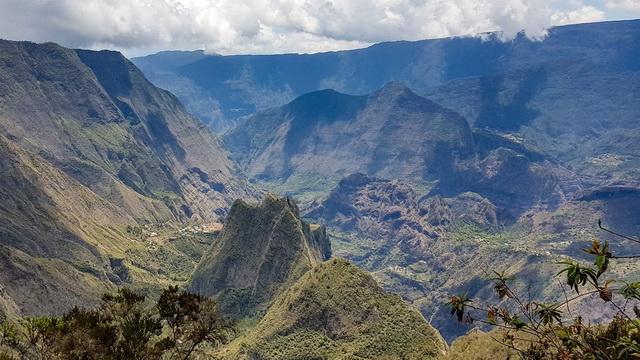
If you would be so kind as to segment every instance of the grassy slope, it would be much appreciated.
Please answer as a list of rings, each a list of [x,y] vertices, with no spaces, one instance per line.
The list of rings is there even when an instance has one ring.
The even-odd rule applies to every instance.
[[[128,285],[151,294],[169,284],[182,284],[187,280],[205,250],[213,241],[211,234],[179,232],[180,221],[189,220],[192,225],[213,220],[224,214],[233,199],[251,195],[233,174],[235,169],[215,135],[189,114],[173,95],[150,84],[141,72],[119,53],[106,51],[98,52],[68,49],[52,43],[40,44],[0,40],[0,216],[0,243],[3,255],[0,297],[4,312],[15,313],[23,310],[27,315],[58,314],[73,305],[91,305],[101,294],[117,285]]]
[[[446,345],[440,336],[419,313],[411,309],[396,295],[387,293],[379,287],[369,274],[357,268],[344,259],[332,259],[315,267],[280,296],[260,323],[221,352],[230,358],[299,359],[370,359],[381,357],[404,359],[433,358],[445,352]]]
[[[115,284],[125,284],[150,291],[171,284],[181,284],[187,279],[212,239],[211,235],[196,233],[180,234],[174,225],[139,227],[134,219],[121,209],[102,198],[37,155],[23,150],[0,135],[0,242],[1,262],[0,280],[4,308],[1,312],[15,313],[19,311],[32,315],[59,314],[74,305],[93,305],[103,292],[113,290]],[[137,235],[127,231],[127,227],[141,229]],[[158,236],[149,236],[155,232]]]

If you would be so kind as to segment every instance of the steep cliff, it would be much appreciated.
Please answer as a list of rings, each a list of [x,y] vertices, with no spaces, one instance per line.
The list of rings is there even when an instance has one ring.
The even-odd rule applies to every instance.
[[[153,86],[136,67],[117,52],[103,51],[99,52],[67,49],[52,43],[38,44],[23,42],[0,41],[0,133],[24,148],[38,154],[76,179],[107,200],[127,210],[139,220],[158,221],[195,216],[204,219],[213,219],[226,212],[233,199],[246,195],[235,176],[236,169],[219,145],[219,140],[201,122],[190,116],[174,95]],[[149,203],[150,198],[163,201],[165,217],[158,213],[155,205]]]
[[[214,220],[225,214],[233,200],[239,197],[251,197],[217,138],[198,120],[190,116],[174,96],[151,85],[137,68],[117,52],[72,50],[51,43],[41,44],[0,40],[0,313],[0,317],[20,315],[57,315],[76,305],[92,306],[103,293],[123,284],[153,292],[159,287],[184,281],[199,259],[199,249],[210,240],[204,235],[196,241],[184,236],[176,237],[178,223],[185,220],[198,221]]]
[[[206,255],[202,259],[191,279],[187,289],[209,296],[219,294],[221,304],[230,312],[242,314],[267,304],[287,286],[294,282],[315,265],[329,258],[331,249],[324,227],[312,226],[300,220],[298,207],[288,198],[281,198],[269,192],[259,204],[251,204],[238,200],[234,203],[218,238]]]

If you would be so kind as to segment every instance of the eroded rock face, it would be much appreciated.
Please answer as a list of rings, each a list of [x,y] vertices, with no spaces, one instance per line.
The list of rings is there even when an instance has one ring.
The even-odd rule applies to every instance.
[[[243,304],[230,304],[236,307],[232,311],[250,311],[268,303],[285,287],[295,281],[313,266],[329,258],[331,254],[330,243],[323,226],[312,226],[305,222],[301,221],[297,205],[290,198],[282,198],[269,192],[260,203],[250,204],[238,199],[233,205],[218,239],[201,261],[188,286],[189,290],[209,296],[220,295],[223,307],[226,300],[235,301],[240,297]]]
[[[473,224],[479,228],[485,230],[495,230],[498,225],[498,217],[499,213],[497,208],[492,202],[476,193],[470,192],[466,192],[456,196],[450,203],[451,211],[452,215],[458,219]]]
[[[10,317],[22,314],[34,316],[59,315],[74,306],[95,306],[101,293],[116,288],[107,278],[112,274],[106,267],[106,260],[92,237],[86,235],[110,227],[122,227],[136,224],[135,220],[124,211],[96,194],[37,155],[22,149],[0,134],[0,313],[6,313]],[[91,269],[92,273],[79,271],[73,264],[83,264],[85,269]],[[128,240],[116,238],[123,242]]]
[[[448,230],[453,224],[470,223],[484,229],[495,229],[498,224],[497,209],[489,200],[475,193],[464,193],[452,198],[444,198],[438,195],[420,200],[410,185],[400,180],[387,181],[359,173],[345,177],[324,201],[311,205],[305,217],[319,220],[328,226],[337,228],[346,233],[352,233],[361,238],[382,241],[387,240],[387,246],[379,251],[390,251],[390,248],[399,248],[407,256],[413,258],[432,256],[430,245],[445,237]]]
[[[543,158],[534,157],[535,161],[524,153],[505,147],[498,147],[489,151],[485,157],[476,162],[468,162],[451,174],[450,178],[445,178],[430,192],[430,196],[439,195],[452,197],[467,191],[475,192],[487,198],[498,207],[505,220],[514,221],[523,213],[532,209],[541,210],[554,209],[563,202],[580,188],[577,178],[572,172]]]

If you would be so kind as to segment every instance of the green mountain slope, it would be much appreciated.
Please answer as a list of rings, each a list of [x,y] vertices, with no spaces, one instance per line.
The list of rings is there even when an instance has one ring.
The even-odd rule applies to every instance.
[[[214,219],[224,213],[234,199],[245,195],[235,176],[235,168],[219,145],[219,141],[202,123],[190,116],[174,96],[151,85],[140,71],[119,53],[106,51],[98,52],[67,49],[54,44],[1,41],[0,46],[0,99],[0,133],[25,148],[40,155],[106,199],[131,211],[139,220],[160,221],[194,216],[204,219]],[[172,215],[163,218],[154,206],[141,197],[134,195],[129,189],[148,198],[161,200]]]
[[[3,298],[16,305],[0,311],[11,314],[17,311],[35,315],[65,312],[71,304],[81,305],[94,304],[102,292],[114,288],[111,279],[117,278],[110,267],[106,254],[116,250],[112,248],[118,243],[126,244],[123,227],[136,224],[135,220],[120,209],[103,199],[38,156],[21,149],[0,135],[0,220],[0,280]]]
[[[101,294],[123,284],[152,295],[158,288],[185,282],[212,239],[212,234],[200,231],[179,232],[181,221],[210,222],[227,213],[231,202],[238,197],[253,197],[218,140],[201,122],[189,115],[174,96],[151,85],[137,68],[119,53],[106,51],[98,52],[67,49],[53,43],[41,44],[0,40],[0,317],[23,315],[57,315],[76,305],[87,306],[95,304]]]
[[[292,200],[268,193],[259,204],[249,204],[241,200],[235,202],[227,218],[223,229],[213,245],[203,258],[194,273],[188,286],[188,290],[209,296],[219,294],[219,301],[227,311],[239,315],[246,314],[267,304],[277,295],[315,265],[329,258],[330,254],[330,244],[323,227],[312,226],[300,220],[299,210]]]
[[[437,331],[416,311],[409,308],[399,296],[384,292],[371,276],[343,259],[332,259],[317,266],[308,272],[275,300],[274,304],[258,325],[221,352],[230,359],[371,359],[379,358],[392,359],[425,359],[434,358],[446,352],[447,346]]]

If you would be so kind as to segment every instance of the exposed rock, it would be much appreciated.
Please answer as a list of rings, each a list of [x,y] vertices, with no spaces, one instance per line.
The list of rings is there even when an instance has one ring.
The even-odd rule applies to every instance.
[[[484,230],[493,230],[497,229],[498,223],[498,210],[494,204],[486,198],[483,197],[478,194],[470,192],[466,192],[458,195],[450,200],[451,212],[453,216],[465,222],[471,223]]]
[[[326,199],[319,203],[312,204],[305,216],[323,223],[330,227],[334,227],[345,233],[385,244],[375,257],[384,257],[393,248],[399,248],[408,262],[417,257],[430,257],[433,243],[444,238],[452,224],[471,223],[481,228],[490,230],[495,229],[498,223],[496,209],[490,201],[477,194],[471,193],[462,194],[454,198],[443,198],[438,195],[419,200],[411,186],[402,180],[387,181],[357,173],[343,178]],[[381,264],[377,264],[374,268],[380,268]]]
[[[189,290],[208,296],[220,295],[220,302],[226,311],[238,314],[257,309],[267,304],[286,287],[298,279],[313,266],[329,258],[331,253],[329,240],[323,227],[313,227],[300,220],[298,207],[291,199],[279,197],[269,192],[259,204],[251,204],[238,200],[234,203],[217,240],[207,254],[203,257],[188,286]]]

